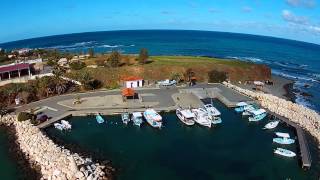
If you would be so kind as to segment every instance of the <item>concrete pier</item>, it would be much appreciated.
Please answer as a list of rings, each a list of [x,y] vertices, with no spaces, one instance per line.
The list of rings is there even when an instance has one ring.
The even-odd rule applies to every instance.
[[[304,130],[299,126],[295,123],[284,117],[274,113],[270,111],[268,111],[269,114],[277,119],[278,119],[290,126],[294,128],[296,132],[298,140],[300,153],[301,159],[301,165],[303,169],[309,169],[311,166],[312,160],[309,149],[307,140],[306,139]]]

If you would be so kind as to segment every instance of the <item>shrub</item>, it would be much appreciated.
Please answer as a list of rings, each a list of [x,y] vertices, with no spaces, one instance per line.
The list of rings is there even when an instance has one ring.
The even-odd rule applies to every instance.
[[[36,119],[33,114],[32,114],[25,112],[20,112],[17,117],[18,121],[19,121],[22,122],[20,121],[32,120]]]
[[[143,48],[140,50],[139,57],[139,63],[141,64],[145,64],[147,61],[149,57],[149,54],[147,49]]]
[[[70,68],[73,70],[79,70],[85,67],[85,63],[83,62],[74,62],[70,63]]]
[[[227,74],[226,72],[222,72],[214,70],[210,71],[208,73],[208,81],[211,83],[220,83],[226,80],[227,78]]]

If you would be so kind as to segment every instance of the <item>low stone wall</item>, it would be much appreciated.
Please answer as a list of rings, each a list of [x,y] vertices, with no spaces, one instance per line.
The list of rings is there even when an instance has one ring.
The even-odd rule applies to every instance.
[[[255,92],[245,89],[243,89],[237,86],[224,82],[223,84],[228,87],[233,89],[256,100],[260,103],[262,107],[266,108],[275,113],[282,116],[287,118],[291,121],[296,123],[307,131],[313,136],[317,139],[319,145],[320,143],[320,115],[315,111],[303,106],[281,98],[275,96],[270,94],[266,94],[261,92]]]
[[[0,123],[15,128],[16,136],[16,142],[31,164],[35,164],[40,168],[39,170],[42,177],[41,179],[60,179],[58,180],[67,179],[111,179],[111,174],[106,166],[102,165],[98,163],[94,163],[90,158],[85,158],[75,153],[70,152],[69,150],[54,144],[54,142],[42,133],[38,128],[34,126],[28,121],[18,122],[15,115],[9,115],[1,118]]]

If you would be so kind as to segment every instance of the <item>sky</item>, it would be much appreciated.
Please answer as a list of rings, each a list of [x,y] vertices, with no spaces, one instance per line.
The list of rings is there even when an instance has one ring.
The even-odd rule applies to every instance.
[[[319,0],[27,0],[1,0],[0,4],[1,8],[0,15],[0,43],[30,38],[62,34],[97,31],[120,30],[153,29],[175,29],[204,30],[230,32],[253,34],[271,36],[310,42],[320,44],[320,4]]]

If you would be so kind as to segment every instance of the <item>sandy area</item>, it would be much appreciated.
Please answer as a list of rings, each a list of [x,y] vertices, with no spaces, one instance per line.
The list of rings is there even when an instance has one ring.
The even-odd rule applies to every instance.
[[[265,85],[263,89],[264,92],[269,93],[276,96],[281,98],[288,99],[288,98],[286,95],[287,93],[285,88],[283,87],[286,85],[295,82],[293,81],[276,75],[272,75],[272,80],[274,84],[272,85]],[[239,84],[235,84],[238,86],[245,89],[252,90],[253,90],[254,86],[255,85],[249,85]]]

